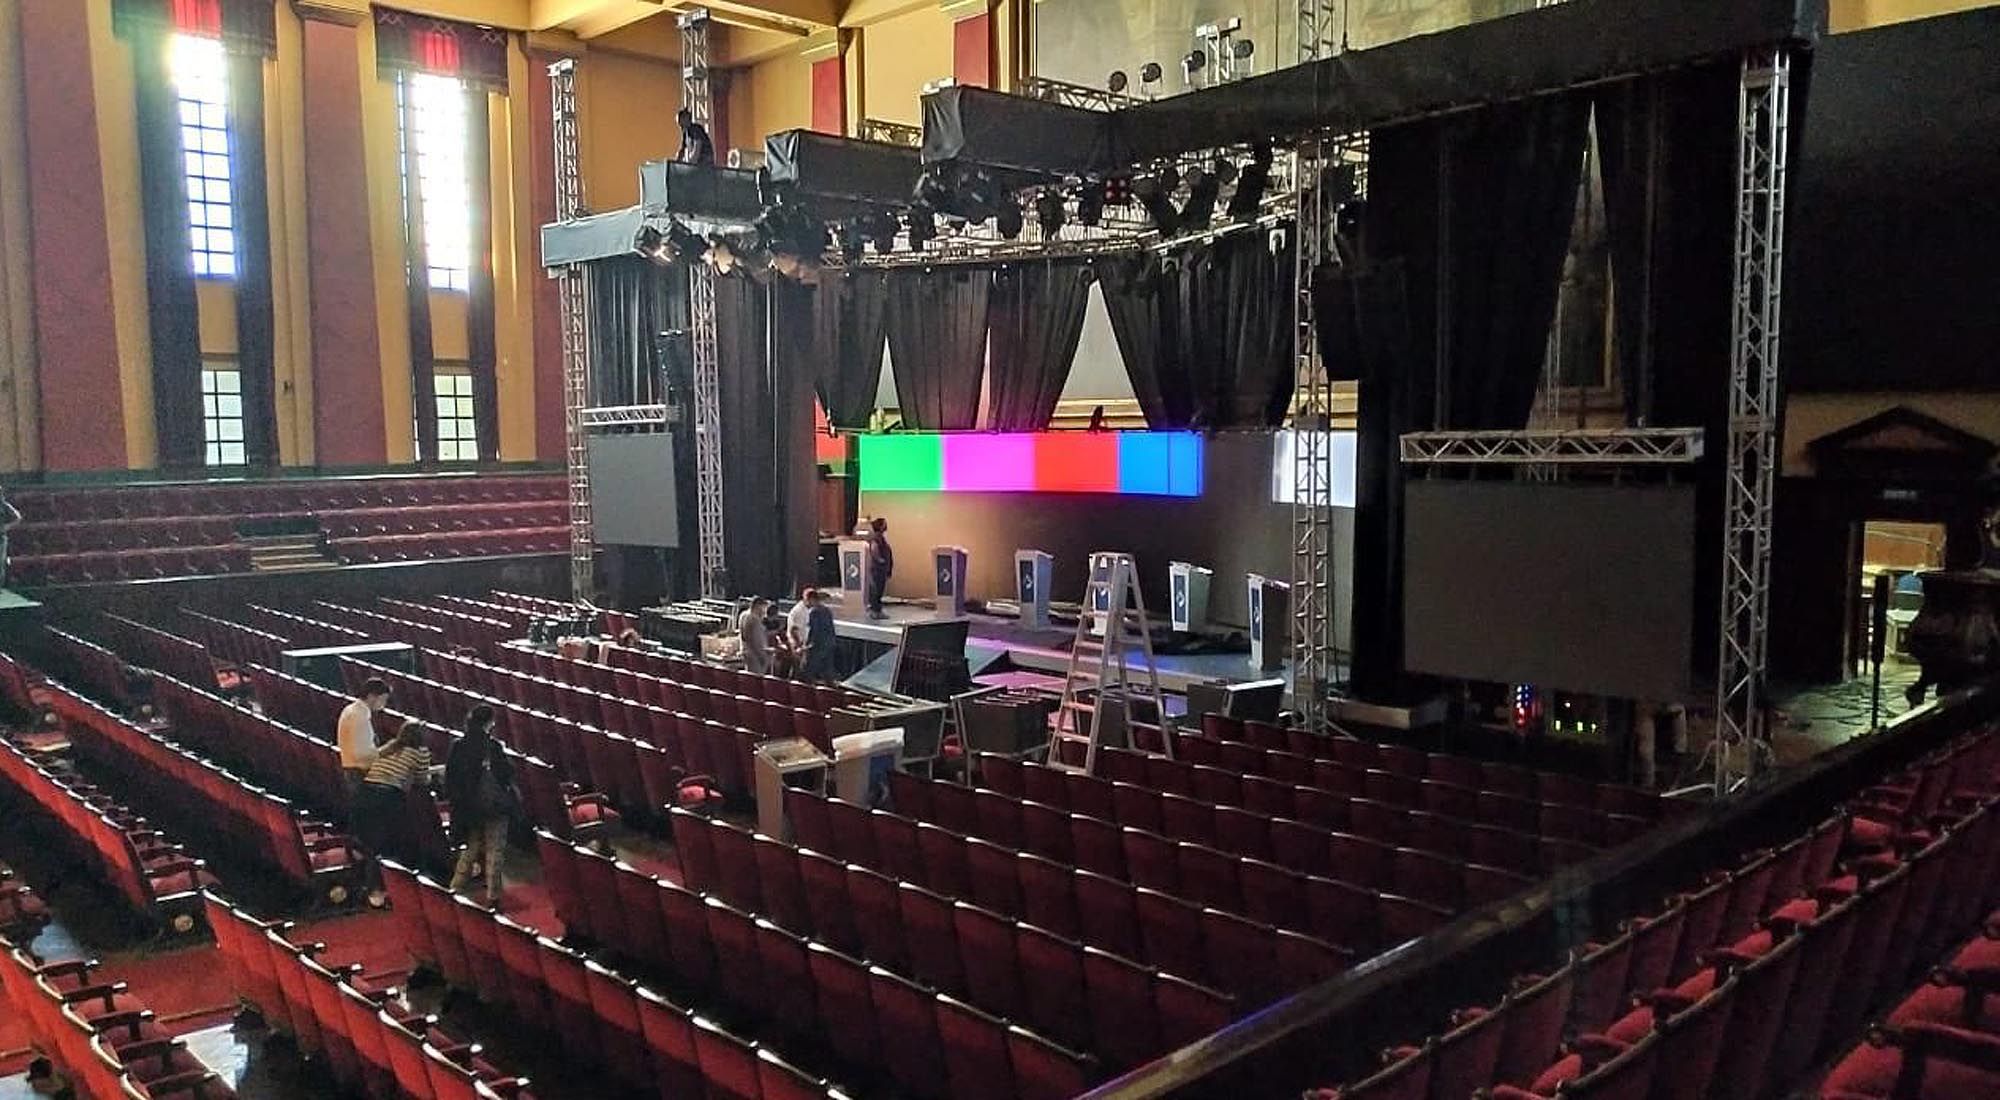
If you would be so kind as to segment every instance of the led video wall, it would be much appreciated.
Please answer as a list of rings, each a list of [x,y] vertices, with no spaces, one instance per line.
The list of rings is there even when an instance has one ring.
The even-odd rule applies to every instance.
[[[1203,481],[1203,442],[1199,434],[1183,432],[1054,432],[1025,434],[869,435],[860,436],[861,491],[1090,493],[1194,498],[1201,496]]]

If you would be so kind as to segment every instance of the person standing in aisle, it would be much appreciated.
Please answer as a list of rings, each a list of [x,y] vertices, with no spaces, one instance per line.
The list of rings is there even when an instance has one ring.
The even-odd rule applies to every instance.
[[[769,629],[765,622],[771,602],[762,596],[753,599],[748,609],[742,613],[737,623],[742,649],[742,656],[746,670],[756,674],[768,674],[771,670],[772,661]]]
[[[387,706],[391,693],[387,683],[379,678],[371,678],[364,684],[361,694],[341,711],[337,723],[337,745],[350,805],[359,793],[361,785],[379,753],[373,717]]]
[[[447,762],[445,783],[451,809],[450,817],[453,840],[464,845],[448,888],[455,893],[467,887],[477,867],[485,867],[487,907],[498,911],[503,897],[503,864],[510,825],[520,811],[520,797],[515,786],[514,770],[500,742],[491,735],[496,715],[492,707],[480,703],[467,716],[463,738],[451,749]]]
[[[869,580],[868,603],[868,617],[874,620],[887,619],[883,606],[887,584],[893,575],[894,561],[893,551],[886,534],[888,527],[886,518],[876,517],[871,522],[868,540],[872,551],[872,568]]]
[[[368,904],[380,909],[385,902],[379,860],[386,857],[408,862],[415,846],[410,840],[408,794],[411,786],[427,779],[433,765],[422,724],[414,719],[405,721],[394,740],[380,750],[355,796],[351,815],[353,830],[371,855],[367,866]]]
[[[801,678],[809,682],[821,682],[833,679],[833,662],[836,639],[835,621],[825,592],[814,589],[809,598],[809,611]]]

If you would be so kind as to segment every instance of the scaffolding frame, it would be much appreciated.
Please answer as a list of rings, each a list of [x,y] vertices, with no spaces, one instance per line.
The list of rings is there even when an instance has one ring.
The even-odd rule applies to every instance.
[[[572,602],[587,604],[595,594],[595,555],[588,445],[584,415],[589,393],[588,285],[583,264],[566,264],[555,272],[559,288],[567,484],[570,520],[570,582]],[[553,105],[553,151],[556,187],[556,218],[560,221],[578,218],[582,207],[576,87],[576,61],[567,57],[549,66]]]
[[[693,365],[693,409],[700,595],[704,598],[726,598],[729,594],[726,564],[719,386],[719,362],[714,271],[706,264],[690,264],[690,329]],[[708,128],[713,112],[709,66],[709,34],[712,23],[708,9],[697,7],[680,13],[677,22],[683,46],[683,103],[695,122]]]
[[[1763,696],[1768,650],[1772,526],[1782,398],[1779,351],[1784,224],[1790,127],[1791,53],[1782,45],[1751,50],[1744,58],[1739,86],[1737,186],[1730,374],[1715,737],[1710,746],[1716,796],[1723,796],[1751,779],[1770,757]]]

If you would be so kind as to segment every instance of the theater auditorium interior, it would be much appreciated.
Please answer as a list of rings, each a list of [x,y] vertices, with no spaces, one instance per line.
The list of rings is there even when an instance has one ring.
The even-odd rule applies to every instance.
[[[0,0],[0,1096],[127,1100],[1011,1100],[1992,1100],[2000,1090],[2000,7],[1933,0]]]

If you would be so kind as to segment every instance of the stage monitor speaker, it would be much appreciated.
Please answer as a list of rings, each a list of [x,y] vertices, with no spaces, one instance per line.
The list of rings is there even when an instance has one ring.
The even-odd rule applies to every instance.
[[[937,613],[956,618],[966,615],[966,582],[968,567],[968,551],[962,546],[936,546],[932,551],[935,606]]]
[[[1016,596],[1020,609],[1020,624],[1025,627],[1047,629],[1050,625],[1049,608],[1052,579],[1053,557],[1045,551],[1030,549],[1019,549],[1014,556]]]
[[[1250,619],[1251,665],[1260,672],[1282,671],[1289,649],[1290,592],[1288,584],[1252,573],[1247,576]]]
[[[1210,587],[1214,570],[1184,562],[1175,561],[1170,563],[1170,625],[1173,630],[1188,633],[1206,629]]]
[[[867,588],[873,564],[872,543],[861,539],[849,539],[839,541],[840,589],[844,605],[857,609],[865,606],[867,599]]]

